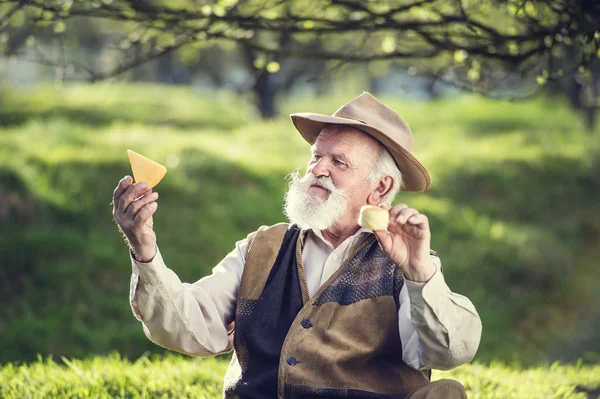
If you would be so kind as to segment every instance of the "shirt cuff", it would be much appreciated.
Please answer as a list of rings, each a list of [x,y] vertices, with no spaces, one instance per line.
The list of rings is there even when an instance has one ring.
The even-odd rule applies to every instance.
[[[158,246],[156,249],[156,254],[150,262],[140,262],[135,259],[130,249],[129,253],[132,266],[132,272],[130,284],[129,302],[134,315],[139,321],[143,321],[143,318],[139,310],[137,302],[137,293],[140,280],[140,277],[144,284],[156,285],[159,280],[157,273],[160,269],[166,267]]]
[[[137,275],[141,277],[145,284],[149,284],[153,285],[157,284],[160,280],[159,275],[162,270],[166,268],[163,258],[158,246],[156,246],[156,253],[153,259],[149,262],[141,262],[136,260],[132,254],[131,249],[129,252],[132,265],[132,272]]]
[[[450,290],[446,283],[442,272],[441,271],[441,265],[439,260],[436,256],[432,256],[432,260],[436,268],[436,270],[432,277],[426,282],[417,282],[405,279],[405,283],[409,295],[413,316],[414,314],[423,315],[424,313],[426,302],[433,311],[435,315],[439,314],[440,306],[436,306],[436,302],[444,301],[443,295],[439,295],[442,293],[449,292]]]

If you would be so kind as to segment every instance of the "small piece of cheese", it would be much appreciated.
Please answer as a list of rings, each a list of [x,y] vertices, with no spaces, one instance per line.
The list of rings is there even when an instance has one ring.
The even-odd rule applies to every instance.
[[[389,218],[389,213],[386,209],[371,205],[366,205],[361,207],[358,222],[359,226],[365,227],[374,231],[377,230],[386,230],[388,226]]]
[[[127,150],[134,178],[136,183],[146,182],[151,189],[158,184],[165,175],[167,171],[166,167],[131,150]]]

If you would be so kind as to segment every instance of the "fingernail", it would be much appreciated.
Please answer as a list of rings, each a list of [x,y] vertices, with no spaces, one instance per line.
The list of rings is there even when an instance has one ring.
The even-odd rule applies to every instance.
[[[147,190],[149,187],[149,185],[145,182],[139,183],[139,188],[143,190]]]

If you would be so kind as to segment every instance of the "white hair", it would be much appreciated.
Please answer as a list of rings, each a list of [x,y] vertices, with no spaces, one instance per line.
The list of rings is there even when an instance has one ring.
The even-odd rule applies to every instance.
[[[397,194],[403,186],[402,174],[389,151],[379,142],[379,154],[373,166],[370,175],[367,177],[367,181],[371,181],[389,176],[393,178],[393,185],[389,192],[382,197],[381,203],[390,205]]]

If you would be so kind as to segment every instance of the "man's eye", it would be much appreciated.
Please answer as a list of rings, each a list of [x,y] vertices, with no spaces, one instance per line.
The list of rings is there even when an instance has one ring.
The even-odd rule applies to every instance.
[[[317,154],[313,155],[312,159],[314,160],[318,160],[322,157],[319,155],[315,155]]]
[[[334,159],[333,162],[335,165],[340,166],[345,166],[346,164],[344,162],[337,159]]]

